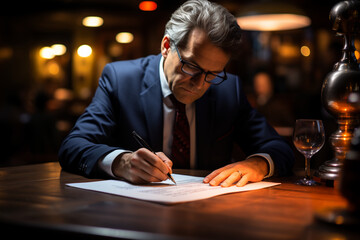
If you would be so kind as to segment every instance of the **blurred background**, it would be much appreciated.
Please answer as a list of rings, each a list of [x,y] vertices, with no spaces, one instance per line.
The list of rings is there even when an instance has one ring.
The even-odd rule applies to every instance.
[[[7,166],[56,161],[59,146],[74,124],[76,120],[90,102],[98,83],[99,77],[105,64],[114,61],[132,59],[160,53],[160,42],[163,36],[165,25],[172,13],[185,1],[171,0],[158,0],[148,3],[136,0],[34,0],[23,2],[12,1],[0,9],[0,115],[1,147],[0,166]],[[324,148],[313,157],[312,167],[316,168],[324,162],[332,157],[332,151],[328,143],[328,137],[336,128],[336,122],[322,109],[320,96],[322,83],[326,75],[340,58],[343,41],[332,31],[328,16],[331,9],[338,1],[330,0],[289,0],[283,4],[276,1],[219,0],[214,2],[220,3],[236,16],[258,3],[262,6],[269,3],[273,6],[301,10],[311,21],[310,25],[298,29],[284,30],[269,29],[243,30],[243,51],[228,66],[227,71],[239,75],[243,81],[246,93],[251,104],[267,117],[270,123],[292,146],[291,137],[295,119],[302,118],[315,118],[324,120],[327,137],[327,142]],[[303,168],[303,158],[295,149],[297,160],[295,167]],[[355,42],[357,58],[359,62],[360,41],[358,37]],[[98,18],[86,18],[90,16]]]

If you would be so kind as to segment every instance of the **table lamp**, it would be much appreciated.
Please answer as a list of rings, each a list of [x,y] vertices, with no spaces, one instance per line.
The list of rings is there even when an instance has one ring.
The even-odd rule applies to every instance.
[[[336,31],[337,35],[342,36],[344,40],[344,47],[342,51],[342,59],[334,65],[333,71],[328,74],[323,83],[321,95],[322,95],[322,104],[328,112],[336,118],[339,127],[329,138],[335,154],[335,158],[324,163],[319,169],[318,174],[321,179],[327,181],[333,181],[338,180],[341,167],[349,149],[351,140],[353,137],[354,128],[358,126],[360,122],[360,67],[355,56],[354,37],[360,33],[360,1],[353,0],[349,1],[343,1],[338,3],[331,9],[329,17],[332,24],[332,29]]]

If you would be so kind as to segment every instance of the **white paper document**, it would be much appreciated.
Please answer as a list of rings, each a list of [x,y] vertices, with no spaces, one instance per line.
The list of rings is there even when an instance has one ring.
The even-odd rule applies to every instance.
[[[171,174],[177,183],[177,186],[169,180],[164,181],[160,183],[154,183],[143,185],[134,185],[124,181],[114,180],[106,180],[81,183],[75,183],[67,184],[68,186],[78,188],[95,191],[117,195],[122,196],[144,200],[170,204],[175,203],[185,202],[199,200],[208,198],[223,194],[255,190],[279,185],[281,183],[265,182],[249,183],[243,187],[238,187],[234,186],[225,188],[220,186],[211,186],[203,183],[203,177],[198,177],[176,174]]]

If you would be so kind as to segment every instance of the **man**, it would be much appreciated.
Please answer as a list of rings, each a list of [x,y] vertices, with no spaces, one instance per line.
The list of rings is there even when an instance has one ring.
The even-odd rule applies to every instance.
[[[167,173],[172,173],[172,168],[190,168],[215,170],[204,179],[204,183],[214,186],[220,185],[225,187],[233,185],[244,186],[248,181],[255,182],[274,174],[283,175],[290,173],[294,158],[290,148],[267,123],[265,119],[250,107],[242,90],[241,84],[237,76],[227,74],[224,70],[231,57],[231,53],[236,52],[240,47],[241,30],[233,16],[223,7],[204,0],[190,0],[182,5],[172,16],[166,26],[165,34],[161,43],[161,54],[157,56],[149,56],[141,59],[111,63],[106,66],[99,81],[99,86],[92,101],[60,148],[59,161],[64,169],[77,172],[91,177],[103,173],[115,178],[124,179],[133,183],[159,182],[167,179]],[[231,162],[233,143],[239,144],[248,156],[244,161]],[[131,135],[134,130],[147,141],[152,148],[156,151],[156,155],[144,148],[140,148]],[[182,117],[179,108],[182,104],[186,104],[186,120],[182,122],[183,129],[179,128]]]

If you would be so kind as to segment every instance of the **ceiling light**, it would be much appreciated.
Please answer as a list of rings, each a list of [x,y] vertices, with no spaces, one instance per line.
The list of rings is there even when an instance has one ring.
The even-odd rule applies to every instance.
[[[276,31],[289,30],[301,28],[311,25],[311,20],[306,16],[291,14],[264,14],[266,15],[246,16],[237,18],[237,21],[241,28],[245,30],[266,31]]]
[[[82,21],[82,24],[87,27],[101,27],[99,26],[103,25],[103,18],[96,16],[87,16],[89,17],[85,17]]]
[[[92,53],[92,48],[88,45],[81,45],[77,50],[77,54],[81,57],[89,57]]]
[[[55,57],[55,55],[53,49],[49,47],[44,47],[40,49],[39,53],[42,58],[47,59],[51,59]]]
[[[59,56],[64,55],[66,53],[66,49],[67,50],[65,45],[61,44],[55,44],[51,46],[51,48],[53,51],[54,55]]]
[[[157,8],[157,3],[153,1],[142,1],[141,3],[140,1],[139,8],[140,10],[145,11],[155,11]]]
[[[116,35],[116,41],[120,43],[129,43],[133,41],[134,37],[132,33],[126,32],[121,32]]]
[[[245,30],[260,31],[276,31],[289,30],[307,27],[311,24],[311,19],[305,15],[303,11],[295,6],[278,1],[262,1],[262,2],[250,5],[246,7],[240,12],[237,15],[237,21],[241,28]]]

